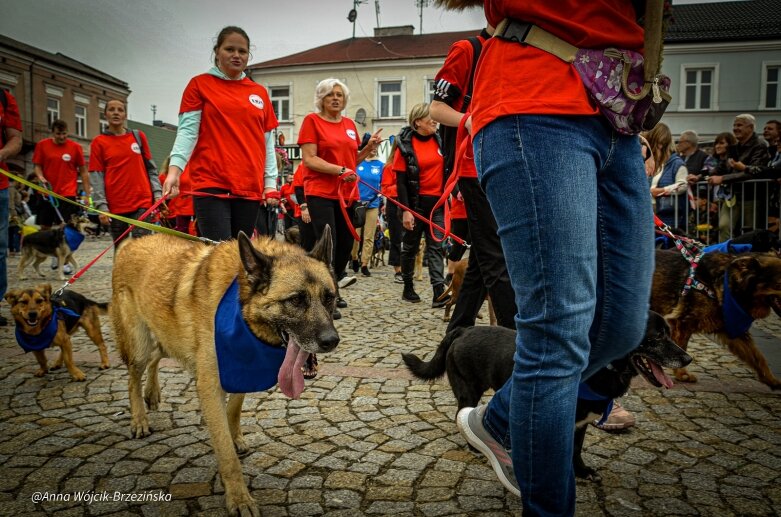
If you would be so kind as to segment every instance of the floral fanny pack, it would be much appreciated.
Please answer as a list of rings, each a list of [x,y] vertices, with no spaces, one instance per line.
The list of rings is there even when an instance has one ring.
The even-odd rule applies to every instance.
[[[670,78],[662,74],[654,74],[651,78],[646,72],[644,58],[639,52],[612,48],[602,49],[579,49],[535,25],[506,18],[497,27],[494,37],[529,45],[548,52],[573,65],[590,96],[617,132],[628,135],[634,135],[653,128],[660,120],[671,100],[669,92],[671,83]]]

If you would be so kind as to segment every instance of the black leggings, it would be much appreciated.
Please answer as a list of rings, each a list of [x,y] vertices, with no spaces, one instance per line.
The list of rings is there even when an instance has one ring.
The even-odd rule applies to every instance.
[[[331,227],[334,247],[332,263],[337,280],[343,276],[350,257],[354,239],[344,219],[338,200],[312,196],[307,196],[307,203],[315,240],[319,240],[323,233],[326,223]],[[352,218],[353,206],[348,207],[348,216]]]
[[[129,226],[129,224],[119,220],[112,218],[110,220],[110,229],[115,248],[129,236],[125,235],[122,240],[116,241],[125,231]],[[127,218],[139,220],[141,215],[149,209],[147,208],[141,208],[133,212],[118,214],[116,214]],[[152,233],[151,231],[137,226],[135,226],[129,235],[133,236],[133,238],[138,238]]]
[[[194,208],[200,235],[210,240],[221,241],[237,238],[240,231],[252,237],[260,206],[258,201],[239,199],[240,198],[227,199],[204,196],[194,196]],[[203,192],[218,194],[227,194],[228,190],[213,188],[203,189]]]

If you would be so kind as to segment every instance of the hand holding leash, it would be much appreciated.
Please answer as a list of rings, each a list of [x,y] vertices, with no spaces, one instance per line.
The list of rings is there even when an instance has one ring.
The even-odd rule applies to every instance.
[[[168,169],[162,192],[164,197],[172,198],[179,195],[180,182],[180,178],[182,171],[179,167],[172,165]]]

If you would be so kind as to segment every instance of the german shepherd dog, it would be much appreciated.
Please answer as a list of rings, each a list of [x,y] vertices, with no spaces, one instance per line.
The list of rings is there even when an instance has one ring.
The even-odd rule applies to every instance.
[[[503,386],[513,373],[516,332],[503,327],[475,326],[454,329],[444,337],[431,360],[425,363],[413,354],[402,354],[402,358],[415,377],[425,380],[434,380],[446,373],[459,408],[476,406],[485,391],[490,388],[496,390]],[[587,424],[607,411],[611,400],[624,395],[629,388],[632,379],[639,374],[655,387],[671,388],[674,382],[664,373],[662,367],[681,367],[689,364],[691,358],[671,340],[669,327],[659,314],[650,311],[644,339],[636,349],[597,372],[585,382],[591,390],[605,399],[599,400],[578,399],[576,410],[576,425],[574,442],[573,463],[576,476],[597,481],[599,477],[594,469],[586,466],[581,457]]]
[[[58,279],[65,281],[66,277],[63,272],[63,268],[66,263],[70,263],[75,272],[79,267],[65,238],[65,225],[82,234],[91,223],[86,216],[74,214],[66,224],[49,230],[42,230],[25,236],[22,240],[21,255],[18,267],[18,277],[20,281],[26,279],[24,272],[25,267],[31,263],[35,272],[40,278],[46,277],[39,269],[40,264],[45,261],[47,257],[56,257],[58,261]]]
[[[336,300],[336,286],[329,266],[332,250],[331,229],[326,227],[323,235],[308,256],[299,246],[262,237],[252,241],[242,232],[237,239],[212,246],[159,234],[129,240],[117,252],[112,275],[113,298],[110,312],[114,334],[122,359],[127,366],[132,436],[139,439],[151,433],[143,401],[153,411],[161,400],[157,369],[161,357],[176,358],[194,376],[201,408],[208,428],[225,491],[227,510],[232,514],[258,516],[258,509],[245,484],[237,453],[248,450],[239,425],[244,393],[231,393],[226,407],[224,390],[220,380],[215,340],[215,317],[223,295],[236,280],[241,318],[254,336],[273,347],[287,347],[278,378],[281,391],[291,398],[298,398],[305,385],[301,368],[310,353],[330,352],[338,345],[339,337],[331,319]],[[142,397],[142,376],[145,370],[147,377]]]
[[[4,297],[11,306],[11,311],[17,327],[17,339],[35,338],[46,332],[49,324],[55,325],[51,321],[55,314],[55,305],[69,309],[80,316],[71,318],[67,316],[60,318],[56,324],[56,330],[49,346],[58,346],[61,354],[50,370],[59,369],[64,363],[74,381],[85,381],[85,375],[73,362],[71,337],[81,326],[98,348],[101,360],[100,369],[106,369],[110,367],[106,346],[101,333],[99,315],[108,314],[108,304],[95,302],[74,291],[65,291],[55,303],[52,299],[52,289],[50,284],[42,284],[33,288],[9,290]],[[45,350],[32,350],[40,366],[34,376],[41,377],[49,371]]]
[[[685,350],[692,335],[699,333],[711,334],[732,353],[756,372],[759,380],[774,390],[781,388],[781,381],[772,374],[765,358],[756,346],[748,330],[733,338],[728,334],[723,313],[723,303],[725,299],[724,280],[726,274],[731,295],[742,310],[754,320],[765,318],[773,311],[781,317],[781,258],[774,254],[746,253],[737,255],[724,253],[707,253],[702,257],[696,270],[696,279],[715,293],[716,299],[711,298],[704,291],[691,289],[687,294],[681,295],[682,289],[689,274],[689,264],[677,250],[657,250],[651,300],[651,309],[664,315],[672,330],[672,339]],[[683,368],[675,369],[675,377],[682,382],[696,382],[696,377]]]

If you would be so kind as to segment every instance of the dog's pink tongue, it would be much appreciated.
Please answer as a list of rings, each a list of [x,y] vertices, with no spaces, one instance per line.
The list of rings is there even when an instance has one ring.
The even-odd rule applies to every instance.
[[[291,336],[289,340],[284,360],[278,375],[278,383],[281,391],[290,398],[294,399],[298,399],[304,388],[304,379],[302,369],[303,364],[309,356],[308,352],[301,350],[299,346]]]
[[[673,387],[674,383],[671,378],[667,375],[659,365],[652,361],[647,361],[650,365],[653,374],[657,381],[665,387],[669,389]]]

